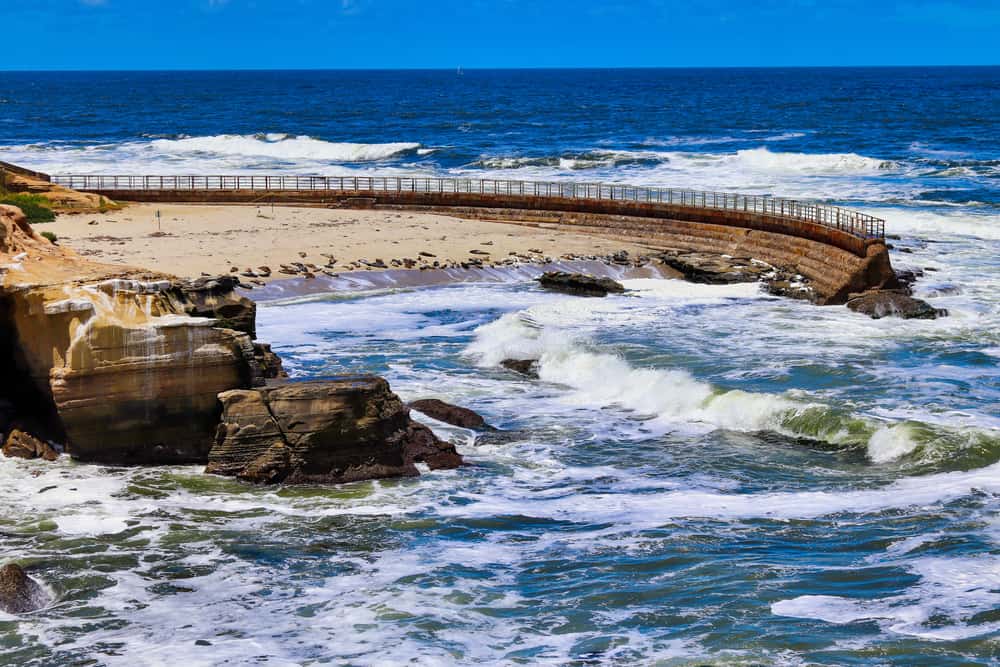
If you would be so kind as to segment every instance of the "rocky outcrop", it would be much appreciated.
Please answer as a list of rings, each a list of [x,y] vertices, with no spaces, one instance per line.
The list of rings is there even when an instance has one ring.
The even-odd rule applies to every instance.
[[[384,379],[372,376],[353,376],[328,380],[293,383],[249,390],[228,391],[219,395],[223,412],[206,472],[232,476],[256,483],[336,483],[371,479],[418,475],[415,463],[422,462],[433,468],[452,468],[461,464],[461,458],[450,444],[439,441],[429,429],[412,421],[409,412]]]
[[[852,311],[867,315],[874,319],[891,316],[907,319],[935,319],[939,317],[947,316],[948,312],[944,309],[937,309],[925,301],[911,297],[903,290],[876,290],[853,296],[847,303],[847,307]]]
[[[410,408],[416,410],[433,419],[452,425],[467,429],[488,430],[492,429],[482,416],[470,409],[450,404],[438,399],[422,399],[408,403]]]
[[[0,610],[12,614],[20,614],[30,612],[44,607],[51,603],[51,599],[47,591],[37,582],[32,579],[18,564],[9,563],[0,568]]]
[[[220,409],[217,399],[218,392],[251,386],[260,374],[249,333],[253,328],[253,304],[232,292],[233,284],[225,281],[203,281],[192,284],[166,275],[94,263],[36,237],[16,208],[0,207],[0,280],[0,367],[5,379],[0,398],[11,401],[20,416],[30,416],[46,426],[46,432],[33,435],[65,443],[69,453],[76,459],[119,464],[204,462],[211,447]],[[216,315],[239,330],[218,326]]]
[[[260,377],[254,386],[263,386],[267,379],[282,379],[288,377],[288,373],[284,370],[282,360],[277,354],[272,351],[270,344],[258,342],[254,342],[253,347],[254,353],[254,357],[260,370]]]
[[[761,281],[769,273],[775,268],[762,262],[754,262],[750,257],[735,257],[716,253],[690,252],[675,250],[661,254],[660,261],[666,266],[677,272],[687,281],[702,284],[729,284]]]
[[[6,437],[2,449],[3,456],[14,458],[33,459],[40,458],[50,461],[56,460],[60,453],[48,443],[19,428],[13,428]]]
[[[538,360],[528,359],[523,360],[519,359],[505,359],[500,362],[500,366],[507,369],[524,376],[537,379],[539,377],[538,372]]]
[[[241,284],[235,276],[223,275],[215,277],[204,277],[189,281],[178,281],[172,285],[174,294],[186,314],[195,317],[201,317],[215,319],[215,326],[234,330],[247,334],[252,338],[256,337],[255,321],[256,305],[252,300],[236,293],[236,288]]]
[[[554,271],[545,273],[537,279],[542,288],[554,291],[581,296],[603,297],[613,293],[622,293],[626,291],[623,285],[609,278],[589,276],[585,274]]]
[[[807,278],[791,269],[780,268],[750,257],[724,254],[678,250],[669,250],[659,257],[661,264],[678,277],[694,283],[720,285],[740,283],[759,282],[768,293],[777,296],[812,301],[817,301],[817,295]]]

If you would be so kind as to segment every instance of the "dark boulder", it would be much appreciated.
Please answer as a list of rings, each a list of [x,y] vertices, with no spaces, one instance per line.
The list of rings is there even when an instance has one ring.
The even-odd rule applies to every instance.
[[[504,368],[524,376],[536,379],[539,377],[538,372],[538,364],[537,360],[528,359],[524,360],[512,359],[505,359],[499,363]]]
[[[890,316],[899,317],[905,319],[934,319],[948,315],[947,310],[935,308],[926,302],[907,295],[904,290],[876,290],[853,296],[847,303],[847,307],[852,311],[867,315],[874,319]]]
[[[463,459],[452,444],[438,439],[430,428],[411,420],[403,442],[403,449],[404,457],[408,464],[425,463],[431,470],[444,469],[453,469],[463,465]]]
[[[351,376],[324,380],[225,392],[219,395],[223,411],[214,446],[210,452],[207,473],[235,476],[259,483],[332,483],[417,475],[416,462],[423,462],[433,468],[455,467],[461,464],[461,457],[450,444],[440,442],[430,430],[412,421],[409,412],[384,379],[372,376]]]
[[[439,421],[463,428],[474,429],[486,429],[490,428],[481,415],[469,409],[447,403],[437,399],[422,399],[409,403],[409,407]]]
[[[46,606],[51,602],[50,596],[42,586],[27,575],[25,571],[18,564],[10,563],[0,568],[0,610],[13,614],[19,614],[33,611]]]
[[[545,289],[581,296],[590,296],[603,297],[613,293],[622,293],[626,291],[624,286],[610,278],[596,277],[584,274],[558,271],[545,273],[537,279],[540,285]]]

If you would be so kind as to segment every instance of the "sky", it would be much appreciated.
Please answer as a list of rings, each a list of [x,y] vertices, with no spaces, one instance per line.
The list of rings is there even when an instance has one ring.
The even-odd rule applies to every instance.
[[[1000,0],[548,0],[0,0],[0,26],[4,26],[0,70],[241,69],[624,67],[823,66],[882,65],[1000,65]]]

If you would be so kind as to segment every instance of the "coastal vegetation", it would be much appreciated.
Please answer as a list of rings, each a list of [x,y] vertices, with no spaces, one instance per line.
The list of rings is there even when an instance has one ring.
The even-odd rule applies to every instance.
[[[51,202],[39,194],[15,193],[0,189],[0,204],[15,206],[21,209],[30,224],[50,222],[55,221],[55,214],[51,207]]]

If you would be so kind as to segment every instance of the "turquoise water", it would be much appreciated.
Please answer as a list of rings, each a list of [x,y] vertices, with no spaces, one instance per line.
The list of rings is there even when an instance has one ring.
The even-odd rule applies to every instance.
[[[341,292],[261,303],[258,326],[297,379],[360,371],[384,374],[404,400],[434,396],[476,409],[505,433],[487,437],[432,423],[441,436],[453,438],[471,465],[411,479],[321,488],[257,488],[202,474],[200,468],[131,469],[0,460],[0,542],[58,595],[54,607],[25,617],[0,616],[0,661],[9,664],[199,664],[918,665],[1000,664],[1000,220],[997,213],[997,70],[983,69],[792,71],[771,98],[755,94],[771,74],[751,71],[627,73],[609,85],[601,73],[468,73],[458,84],[439,73],[272,74],[247,85],[238,79],[165,81],[155,75],[52,75],[27,92],[1,94],[0,157],[55,171],[106,171],[113,165],[192,173],[239,171],[466,174],[613,180],[801,196],[852,206],[886,217],[896,268],[925,269],[916,294],[952,314],[936,321],[870,320],[847,311],[768,297],[752,285],[700,286],[671,281],[627,280],[633,294],[592,300],[545,293],[514,273],[507,281],[373,292]],[[139,91],[156,108],[119,122],[116,89]],[[497,367],[504,357],[539,359],[541,380],[527,380]],[[107,100],[56,95],[96,76]],[[55,99],[90,115],[43,114],[46,122],[28,122]],[[288,109],[253,103],[277,89]],[[700,96],[671,94],[694,81]],[[170,84],[174,96],[149,94]]]

